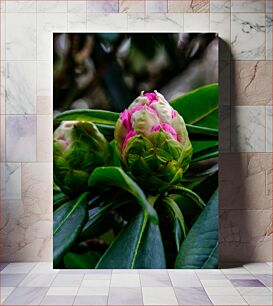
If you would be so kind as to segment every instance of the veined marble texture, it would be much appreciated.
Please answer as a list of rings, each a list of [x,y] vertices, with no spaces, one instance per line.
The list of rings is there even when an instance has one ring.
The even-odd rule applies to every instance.
[[[120,0],[119,3],[119,12],[122,13],[143,13],[145,10],[145,3],[144,1],[132,0]]]
[[[52,39],[52,32],[67,32],[67,13],[39,13],[37,19],[37,60],[52,60],[52,45],[51,47]]]
[[[264,13],[266,9],[266,0],[251,0],[245,1],[231,0],[231,12],[239,12],[258,13]]]
[[[14,1],[0,1],[1,9],[1,165],[4,175],[2,179],[2,195],[6,198],[3,202],[4,207],[2,216],[4,227],[1,232],[2,260],[35,261],[52,260],[52,208],[51,204],[52,156],[52,98],[51,93],[52,33],[66,31],[89,31],[180,32],[217,32],[227,44],[225,50],[220,49],[220,80],[219,102],[221,166],[220,181],[221,196],[220,211],[220,250],[221,262],[250,260],[259,261],[271,259],[271,247],[272,161],[272,90],[271,86],[272,42],[272,0],[245,1],[217,0],[179,0],[148,1],[134,0]]]
[[[52,12],[57,13],[55,12],[63,13],[61,12],[66,13],[67,11],[68,4],[68,0],[58,0],[54,1],[37,1],[37,12],[45,13],[48,12]]]
[[[230,0],[210,0],[210,12],[226,13],[230,13],[231,9],[231,4]]]
[[[22,62],[16,61],[7,61],[5,68],[5,79],[6,83],[5,94],[6,114],[36,114],[36,63],[31,61]]]
[[[172,32],[172,31],[176,32],[183,31],[183,14],[175,13],[168,13],[166,14],[162,13],[158,13],[154,14],[152,13],[148,13],[150,14],[145,14],[144,18],[145,24],[145,31],[152,32]]]
[[[6,13],[6,60],[36,60],[36,13]]]
[[[96,13],[100,12],[107,13],[117,13],[118,11],[119,5],[118,0],[98,0],[100,1],[93,0],[89,1],[87,1],[87,12],[91,12]]]
[[[265,152],[265,106],[238,106],[236,107],[232,107],[231,112],[231,152]]]
[[[23,116],[21,115],[7,115],[5,119],[6,121],[6,162],[29,162],[36,161],[36,116],[30,115]]]
[[[231,43],[234,59],[239,60],[264,60],[265,58],[266,43],[265,26],[265,14],[260,14],[233,13],[231,16]]]

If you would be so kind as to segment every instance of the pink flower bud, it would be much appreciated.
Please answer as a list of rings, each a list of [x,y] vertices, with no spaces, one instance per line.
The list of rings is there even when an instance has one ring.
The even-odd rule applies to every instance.
[[[154,132],[158,132],[157,131],[161,130],[165,132],[170,133],[175,140],[177,140],[177,134],[175,130],[168,124],[164,123],[156,125],[152,128],[153,133]]]

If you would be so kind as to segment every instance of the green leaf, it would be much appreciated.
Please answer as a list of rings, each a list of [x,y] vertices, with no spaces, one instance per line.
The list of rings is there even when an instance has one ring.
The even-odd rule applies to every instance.
[[[123,205],[127,204],[131,204],[129,200],[117,201],[118,200],[114,201],[109,202],[111,203],[105,204],[101,207],[96,207],[90,210],[89,211],[89,218],[83,229],[81,236],[81,238],[90,238],[101,234],[108,229],[105,223],[105,220],[108,216],[111,211]]]
[[[87,202],[87,193],[83,193],[79,198],[63,205],[54,212],[53,217],[54,224],[53,227],[53,256],[54,266],[56,266],[62,259],[65,254],[70,248],[76,240],[82,229],[87,216],[87,208],[86,210]]]
[[[218,129],[209,128],[201,126],[194,125],[190,124],[186,124],[187,130],[190,136],[197,135],[204,135],[216,137],[218,138]]]
[[[55,210],[63,204],[69,201],[69,197],[63,193],[59,190],[53,190],[53,206],[54,210]]]
[[[190,199],[201,208],[203,208],[206,206],[205,204],[198,194],[191,190],[182,186],[176,185],[175,186],[171,186],[168,190],[168,193],[171,194],[180,194]]]
[[[171,106],[177,110],[181,115],[184,119],[185,123],[214,129],[218,129],[218,84],[212,84],[201,87],[186,94],[170,102]]]
[[[218,147],[215,151],[207,153],[204,154],[192,159],[191,162],[191,164],[201,161],[217,157],[219,156],[219,154]]]
[[[200,153],[213,148],[213,149],[218,148],[218,140],[209,140],[211,141],[206,140],[194,141],[195,140],[191,141],[191,142],[193,149],[193,154],[200,154]]]
[[[96,110],[91,109],[87,110],[72,110],[66,111],[58,115],[54,118],[54,124],[58,124],[62,121],[68,121],[72,120],[81,121],[88,121],[97,124],[101,125],[105,128],[106,127],[102,125],[107,125],[114,126],[116,122],[119,117],[119,113],[111,112],[112,111]]]
[[[175,268],[181,269],[184,268],[197,269],[201,268],[212,269],[218,267],[218,190],[216,190],[197,220],[189,232],[186,239],[183,243],[175,262]]]
[[[161,203],[167,207],[172,213],[174,218],[174,232],[177,251],[179,251],[181,245],[183,240],[185,239],[187,235],[187,231],[185,222],[184,217],[179,207],[174,200],[170,197],[164,197],[160,203]]]
[[[93,269],[96,265],[101,255],[97,252],[89,251],[84,253],[80,254],[69,252],[64,256],[64,262],[65,268],[70,269]]]
[[[165,255],[159,226],[152,223],[146,214],[141,211],[134,219],[130,221],[128,225],[123,229],[110,246],[97,264],[96,268],[101,269],[109,269],[113,268],[126,269],[143,269],[147,268],[156,269],[162,269],[166,268]]]
[[[122,169],[118,167],[97,167],[90,176],[88,182],[89,186],[98,186],[105,187],[114,186],[122,189],[130,193],[136,198],[138,203],[149,216],[152,222],[156,223],[158,222],[158,218],[157,214],[155,210],[146,198],[144,193],[141,189]]]

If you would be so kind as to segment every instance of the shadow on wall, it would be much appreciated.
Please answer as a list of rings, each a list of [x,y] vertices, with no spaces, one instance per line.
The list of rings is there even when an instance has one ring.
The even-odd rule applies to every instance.
[[[261,161],[257,159],[253,153],[240,153],[240,144],[239,133],[231,133],[239,124],[240,118],[233,112],[231,107],[237,99],[238,87],[241,84],[236,84],[235,71],[235,62],[229,45],[221,39],[219,39],[219,82],[220,86],[219,97],[219,132],[220,147],[219,166],[220,166],[219,179],[219,267],[233,267],[240,266],[244,263],[256,261],[268,261],[270,257],[271,247],[270,239],[271,231],[269,228],[259,236],[258,220],[254,221],[250,209],[263,209],[264,206],[270,208],[272,199],[270,195],[263,197],[252,199],[256,190],[252,190],[248,180],[248,169],[253,154],[255,162],[260,166]],[[262,228],[267,228],[264,223]],[[267,161],[267,156],[263,161]]]

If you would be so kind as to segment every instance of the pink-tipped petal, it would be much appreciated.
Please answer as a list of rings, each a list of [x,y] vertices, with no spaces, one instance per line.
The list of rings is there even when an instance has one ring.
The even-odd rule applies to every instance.
[[[157,100],[157,97],[155,93],[147,93],[143,95],[148,98],[149,102],[152,103],[152,102]]]
[[[131,110],[130,115],[134,114],[136,112],[141,110],[145,107],[147,111],[148,111],[152,114],[157,115],[157,114],[153,109],[148,106],[144,105],[139,105],[135,107]]]
[[[131,122],[130,121],[131,117],[130,113],[126,108],[121,114],[120,118],[122,123],[125,127],[128,132],[132,130],[131,126]]]
[[[156,132],[160,130],[161,129],[165,132],[166,132],[170,133],[175,140],[177,140],[177,134],[175,130],[168,124],[164,123],[156,125],[152,128],[153,133],[154,132]]]
[[[122,150],[125,148],[126,144],[130,138],[131,138],[137,135],[137,133],[131,130],[126,136],[122,144]]]
[[[177,116],[177,112],[173,109],[172,108],[171,117],[174,118]]]

